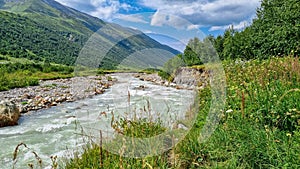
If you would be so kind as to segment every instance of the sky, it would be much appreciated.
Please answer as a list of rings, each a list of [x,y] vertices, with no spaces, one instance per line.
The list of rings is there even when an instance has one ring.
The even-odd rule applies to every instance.
[[[141,30],[142,32],[150,34],[154,38],[161,38],[165,40],[167,35],[171,39],[176,39],[185,44],[191,37],[196,36],[202,37],[210,34],[215,36],[220,35],[231,25],[236,29],[242,30],[242,29],[251,24],[252,19],[255,18],[256,10],[260,5],[260,0],[138,0],[134,1],[126,0],[55,0],[65,5],[99,18],[105,21],[112,22],[135,29]],[[161,36],[154,36],[156,34],[163,35]]]

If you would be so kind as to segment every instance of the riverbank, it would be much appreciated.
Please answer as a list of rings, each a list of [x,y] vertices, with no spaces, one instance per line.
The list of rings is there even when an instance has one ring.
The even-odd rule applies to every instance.
[[[23,88],[17,88],[6,91],[0,92],[0,96],[1,100],[7,100],[16,104],[20,112],[24,114],[25,113],[55,106],[63,102],[71,102],[82,99],[95,96],[96,95],[101,94],[112,85],[113,85],[116,79],[112,79],[109,75],[104,75],[102,76],[76,77],[71,78],[67,79],[61,79],[40,81],[39,86],[31,86]]]
[[[196,88],[201,89],[205,88],[209,83],[209,73],[204,68],[200,68],[182,67],[177,70],[172,76],[174,76],[171,81],[166,80],[162,78],[158,75],[158,73],[149,74],[145,73],[138,73],[133,76],[143,81],[149,81],[155,84],[164,86],[168,87],[172,87],[178,89],[185,89],[192,90]]]

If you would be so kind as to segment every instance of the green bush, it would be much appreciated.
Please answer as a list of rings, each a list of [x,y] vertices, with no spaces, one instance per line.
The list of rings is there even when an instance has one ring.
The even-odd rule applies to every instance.
[[[71,77],[71,73],[73,72],[73,68],[68,66],[59,65],[55,65],[49,64],[50,65],[45,65],[34,63],[9,63],[5,64],[0,64],[0,71],[1,75],[0,80],[0,91],[8,90],[13,88],[17,88],[21,87],[38,85],[40,79],[53,79]]]

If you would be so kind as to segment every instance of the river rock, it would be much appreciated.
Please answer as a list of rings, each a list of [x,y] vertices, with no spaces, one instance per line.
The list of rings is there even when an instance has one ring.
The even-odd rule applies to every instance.
[[[16,125],[18,124],[18,120],[20,116],[20,112],[18,108],[15,103],[8,101],[1,101],[0,104],[0,127],[11,126]]]

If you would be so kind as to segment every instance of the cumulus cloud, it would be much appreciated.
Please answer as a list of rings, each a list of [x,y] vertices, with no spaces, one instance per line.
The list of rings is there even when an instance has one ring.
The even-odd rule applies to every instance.
[[[190,30],[199,28],[199,26],[193,24],[187,20],[183,18],[173,14],[169,14],[164,12],[161,12],[159,9],[152,17],[151,21],[151,25],[154,26],[168,26],[173,27],[179,29],[185,29]]]
[[[202,27],[209,27],[211,31],[222,30],[227,29],[231,24],[237,29],[241,29],[250,23],[259,5],[261,0],[136,0],[138,1],[120,0],[55,0],[61,3],[105,20],[110,21],[116,18],[126,21],[140,23],[146,23],[146,20],[138,15],[126,15],[138,12],[143,12],[143,9],[152,9],[152,11],[156,11],[151,19],[151,26],[169,26],[177,28],[189,30],[198,29]]]
[[[236,23],[249,22],[252,18],[252,17],[260,3],[260,0],[171,0],[141,0],[140,3],[145,6],[158,10],[152,19],[154,24],[159,25],[165,24],[170,25],[178,25],[182,24],[182,20],[178,19],[175,19],[170,16],[175,15],[183,18],[190,22],[191,24],[201,26],[216,26],[211,30],[215,30],[219,27],[230,25]],[[158,14],[161,13],[168,14],[169,16],[170,17]]]
[[[69,6],[87,13],[93,16],[103,19],[107,20],[111,20],[113,17],[114,16],[118,14],[120,10],[124,10],[127,11],[134,8],[132,6],[126,3],[122,3],[117,0],[55,0],[67,6]]]

